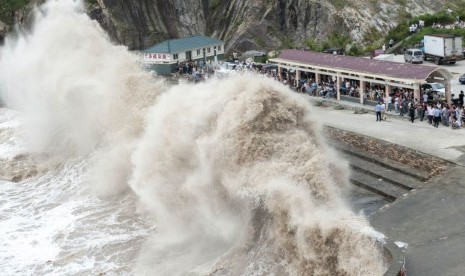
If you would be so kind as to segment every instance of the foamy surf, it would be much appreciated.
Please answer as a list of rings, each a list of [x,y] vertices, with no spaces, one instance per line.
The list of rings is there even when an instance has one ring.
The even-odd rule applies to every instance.
[[[8,274],[89,274],[186,275],[382,275],[386,267],[380,237],[363,216],[352,212],[343,197],[347,192],[347,166],[333,161],[336,155],[325,147],[311,118],[311,108],[305,99],[277,82],[259,76],[238,74],[222,79],[213,78],[199,85],[183,84],[167,89],[165,82],[142,70],[136,57],[123,47],[113,45],[98,25],[86,16],[79,1],[63,0],[49,2],[39,9],[33,29],[15,39],[9,38],[0,52],[0,93],[7,107],[17,109],[16,113],[5,109],[0,122],[2,144],[0,150],[3,158],[0,171],[4,180],[0,184],[0,251],[1,271]]]
[[[131,187],[142,201],[156,216],[159,226],[155,241],[145,248],[136,271],[146,276],[157,271],[164,275],[182,275],[195,271],[206,263],[214,263],[207,275],[247,275],[256,273],[256,268],[266,274],[288,275],[382,275],[385,269],[381,246],[372,235],[368,235],[366,219],[353,213],[340,197],[347,186],[346,168],[331,161],[332,154],[323,144],[310,115],[310,106],[303,96],[292,93],[288,88],[276,82],[255,76],[239,75],[224,79],[215,79],[203,84],[174,87],[160,97],[147,117],[147,130],[137,146],[133,158],[133,175]]]

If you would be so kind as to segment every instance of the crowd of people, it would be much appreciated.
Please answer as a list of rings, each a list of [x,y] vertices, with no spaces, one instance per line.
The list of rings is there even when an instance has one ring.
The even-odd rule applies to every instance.
[[[210,60],[205,63],[202,61],[187,61],[179,63],[177,65],[175,76],[178,78],[183,78],[189,81],[195,82],[195,83],[206,80],[216,74],[218,75],[227,74],[233,71],[252,71],[264,74],[270,77],[277,78],[277,70],[272,66],[268,67],[261,64],[257,64],[253,62],[240,62],[236,60],[217,63],[212,63]]]
[[[409,117],[412,123],[417,119],[421,121],[427,121],[431,126],[438,127],[441,125],[455,129],[465,128],[464,92],[461,91],[457,101],[452,104],[448,104],[435,93],[431,93],[427,91],[421,91],[420,99],[415,99],[413,90],[409,89],[395,88],[386,98],[384,87],[378,85],[366,86],[363,93],[363,105],[368,100],[377,102],[374,109],[376,114],[376,120],[379,121],[385,120],[386,116],[385,112],[391,112],[401,117]],[[336,90],[335,83],[330,79],[320,82],[318,85],[313,78],[306,80],[300,80],[295,89],[297,92],[306,93],[312,96],[327,98],[336,98]],[[356,81],[347,80],[341,83],[341,95],[349,96],[359,98],[361,90]]]
[[[404,94],[396,93],[393,98],[391,95],[382,101],[379,101],[374,110],[376,114],[376,121],[382,121],[385,117],[383,113],[384,111],[394,112],[400,116],[409,116],[412,123],[418,118],[421,121],[427,120],[429,124],[437,128],[441,125],[455,129],[459,129],[465,127],[465,117],[464,92],[461,91],[458,102],[455,104],[448,104],[445,102],[440,100],[432,101],[426,96],[420,100],[415,99],[410,95],[405,96]]]
[[[415,100],[413,90],[407,89],[396,88],[386,97],[384,97],[385,91],[384,87],[377,85],[366,86],[363,90],[363,105],[369,100],[377,102],[374,108],[376,115],[376,121],[381,121],[386,119],[386,112],[392,112],[402,117],[407,115],[412,123],[417,119],[421,121],[427,121],[431,126],[438,127],[441,125],[455,129],[465,128],[465,116],[464,93],[463,91],[459,94],[458,101],[453,104],[448,104],[439,98],[437,94],[421,91],[421,98]],[[297,92],[305,93],[315,97],[332,98],[337,98],[336,83],[329,77],[324,77],[318,84],[311,74],[297,81],[297,80],[291,72],[285,72],[279,76],[276,66],[270,65],[263,65],[251,63],[230,63],[227,69],[253,71],[288,85]],[[197,82],[225,68],[225,63],[222,65],[200,64],[193,62],[180,64],[178,67],[178,74],[186,77],[190,80]],[[359,98],[362,89],[359,88],[357,81],[346,80],[341,83],[340,91],[341,95]]]

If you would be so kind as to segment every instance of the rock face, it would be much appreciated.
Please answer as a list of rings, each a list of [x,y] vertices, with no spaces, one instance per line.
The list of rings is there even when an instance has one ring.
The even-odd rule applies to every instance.
[[[433,12],[443,8],[447,0],[387,0],[383,1],[359,0],[217,0],[86,0],[89,14],[92,18],[97,20],[116,42],[126,45],[131,49],[143,49],[166,39],[182,37],[197,34],[212,36],[226,41],[227,52],[253,50],[267,50],[290,47],[305,47],[307,40],[319,41],[333,33],[348,35],[357,43],[364,44],[366,34],[374,31],[384,35],[397,24],[398,14],[406,11],[413,15]],[[0,21],[0,40],[2,36],[2,25]],[[31,2],[39,2],[42,0],[31,0]]]
[[[141,1],[129,0],[99,0],[92,10],[99,10],[105,23],[103,25],[117,42],[127,45],[131,49],[143,49],[163,40],[197,34],[203,34],[225,40],[227,52],[253,50],[268,50],[293,46],[303,48],[308,40],[318,41],[335,32],[344,35],[349,35],[356,43],[364,44],[366,34],[375,31],[384,36],[393,27],[397,25],[398,15],[401,11],[416,15],[441,10],[446,0],[435,1],[431,0],[388,0],[380,2],[369,0],[227,0],[145,0]]]
[[[133,0],[129,1],[125,0],[99,0],[96,5],[92,6],[89,12],[92,18],[96,18],[115,40],[128,46],[132,49],[142,49],[150,46],[157,42],[170,38],[175,38],[198,34],[205,34],[206,28],[206,22],[209,10],[209,1],[193,0],[181,0],[167,1],[147,0],[139,1]]]

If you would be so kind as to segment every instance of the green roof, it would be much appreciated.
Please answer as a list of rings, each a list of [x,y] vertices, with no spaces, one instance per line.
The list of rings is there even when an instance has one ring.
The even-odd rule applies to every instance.
[[[194,36],[185,38],[168,40],[155,45],[142,51],[144,53],[177,53],[184,52],[190,50],[195,49],[212,46],[225,43],[223,41],[213,38],[197,35],[199,36]]]

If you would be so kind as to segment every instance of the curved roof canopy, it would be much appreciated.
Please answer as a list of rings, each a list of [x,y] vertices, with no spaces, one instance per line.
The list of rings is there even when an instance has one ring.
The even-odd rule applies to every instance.
[[[365,75],[375,75],[380,77],[398,79],[402,79],[418,83],[423,82],[429,77],[433,75],[447,79],[451,79],[453,76],[449,71],[433,66],[426,66],[388,61],[377,60],[365,58],[330,54],[298,50],[283,50],[279,56],[271,61],[279,63],[283,63],[287,62],[297,63],[335,70],[337,71],[352,72]]]

